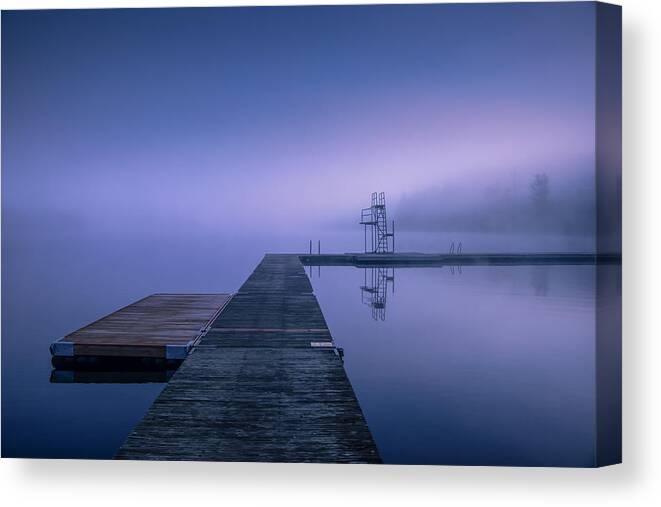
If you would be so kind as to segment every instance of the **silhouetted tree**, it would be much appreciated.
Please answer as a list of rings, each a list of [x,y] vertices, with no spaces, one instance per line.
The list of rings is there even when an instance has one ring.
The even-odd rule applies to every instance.
[[[546,173],[538,173],[533,175],[533,179],[530,185],[530,196],[534,209],[539,213],[543,213],[547,211],[549,202],[549,196],[550,192],[549,187],[549,179]]]

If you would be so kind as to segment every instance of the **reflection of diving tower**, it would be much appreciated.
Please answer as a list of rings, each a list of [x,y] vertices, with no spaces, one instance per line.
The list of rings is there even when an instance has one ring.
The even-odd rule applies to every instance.
[[[392,228],[390,232],[388,230],[386,217],[385,192],[378,193],[374,192],[371,196],[371,206],[362,210],[360,224],[364,225],[365,235],[365,253],[394,253],[394,220],[392,223]],[[368,234],[370,239],[368,243]]]
[[[360,287],[361,291],[361,299],[363,303],[371,307],[372,311],[372,316],[374,320],[385,320],[385,313],[388,285],[389,281],[393,283],[392,287],[394,293],[394,268],[370,268],[370,275],[368,280],[367,267],[364,271],[364,285]]]

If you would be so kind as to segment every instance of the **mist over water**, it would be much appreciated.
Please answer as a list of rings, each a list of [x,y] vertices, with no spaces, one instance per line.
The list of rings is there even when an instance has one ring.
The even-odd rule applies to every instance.
[[[402,229],[480,232],[541,232],[555,234],[591,234],[589,213],[594,187],[594,5],[570,3],[554,5],[442,5],[349,7],[122,10],[5,12],[2,33],[3,212],[57,228],[67,221],[91,230],[120,234],[178,231],[225,235],[318,234],[322,225],[350,226],[372,191],[385,191]],[[547,220],[528,221],[528,190],[533,174],[548,174],[549,194],[538,210]]]
[[[575,175],[560,177],[545,172],[517,171],[506,172],[472,181],[457,181],[404,195],[395,206],[399,229],[434,232],[445,231],[494,234],[527,234],[538,237],[544,235],[581,237],[594,239],[596,228],[596,180],[589,170],[578,170]]]

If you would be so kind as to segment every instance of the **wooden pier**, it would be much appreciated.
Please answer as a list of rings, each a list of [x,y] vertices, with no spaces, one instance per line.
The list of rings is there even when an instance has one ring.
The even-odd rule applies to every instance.
[[[379,455],[316,298],[298,255],[266,255],[199,342],[119,450],[116,459],[294,462],[360,463],[380,463]]]
[[[192,347],[207,331],[210,325],[230,299],[231,295],[227,294],[154,294],[120,309],[54,342],[50,348],[55,361],[59,358],[112,357],[137,358],[155,358],[167,360],[180,360],[185,358]]]
[[[404,267],[433,267],[475,265],[487,266],[492,265],[571,265],[614,264],[621,263],[621,255],[602,253],[597,254],[587,253],[464,253],[455,254],[417,253],[403,253],[355,253],[333,254],[309,254],[300,255],[301,262],[306,266]]]

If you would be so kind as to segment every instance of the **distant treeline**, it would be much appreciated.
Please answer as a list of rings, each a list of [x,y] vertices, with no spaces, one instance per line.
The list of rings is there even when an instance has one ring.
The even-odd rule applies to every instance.
[[[595,183],[592,174],[557,181],[544,171],[511,178],[507,183],[483,181],[452,183],[404,195],[395,208],[398,229],[418,230],[485,232],[534,232],[540,234],[595,235]]]

